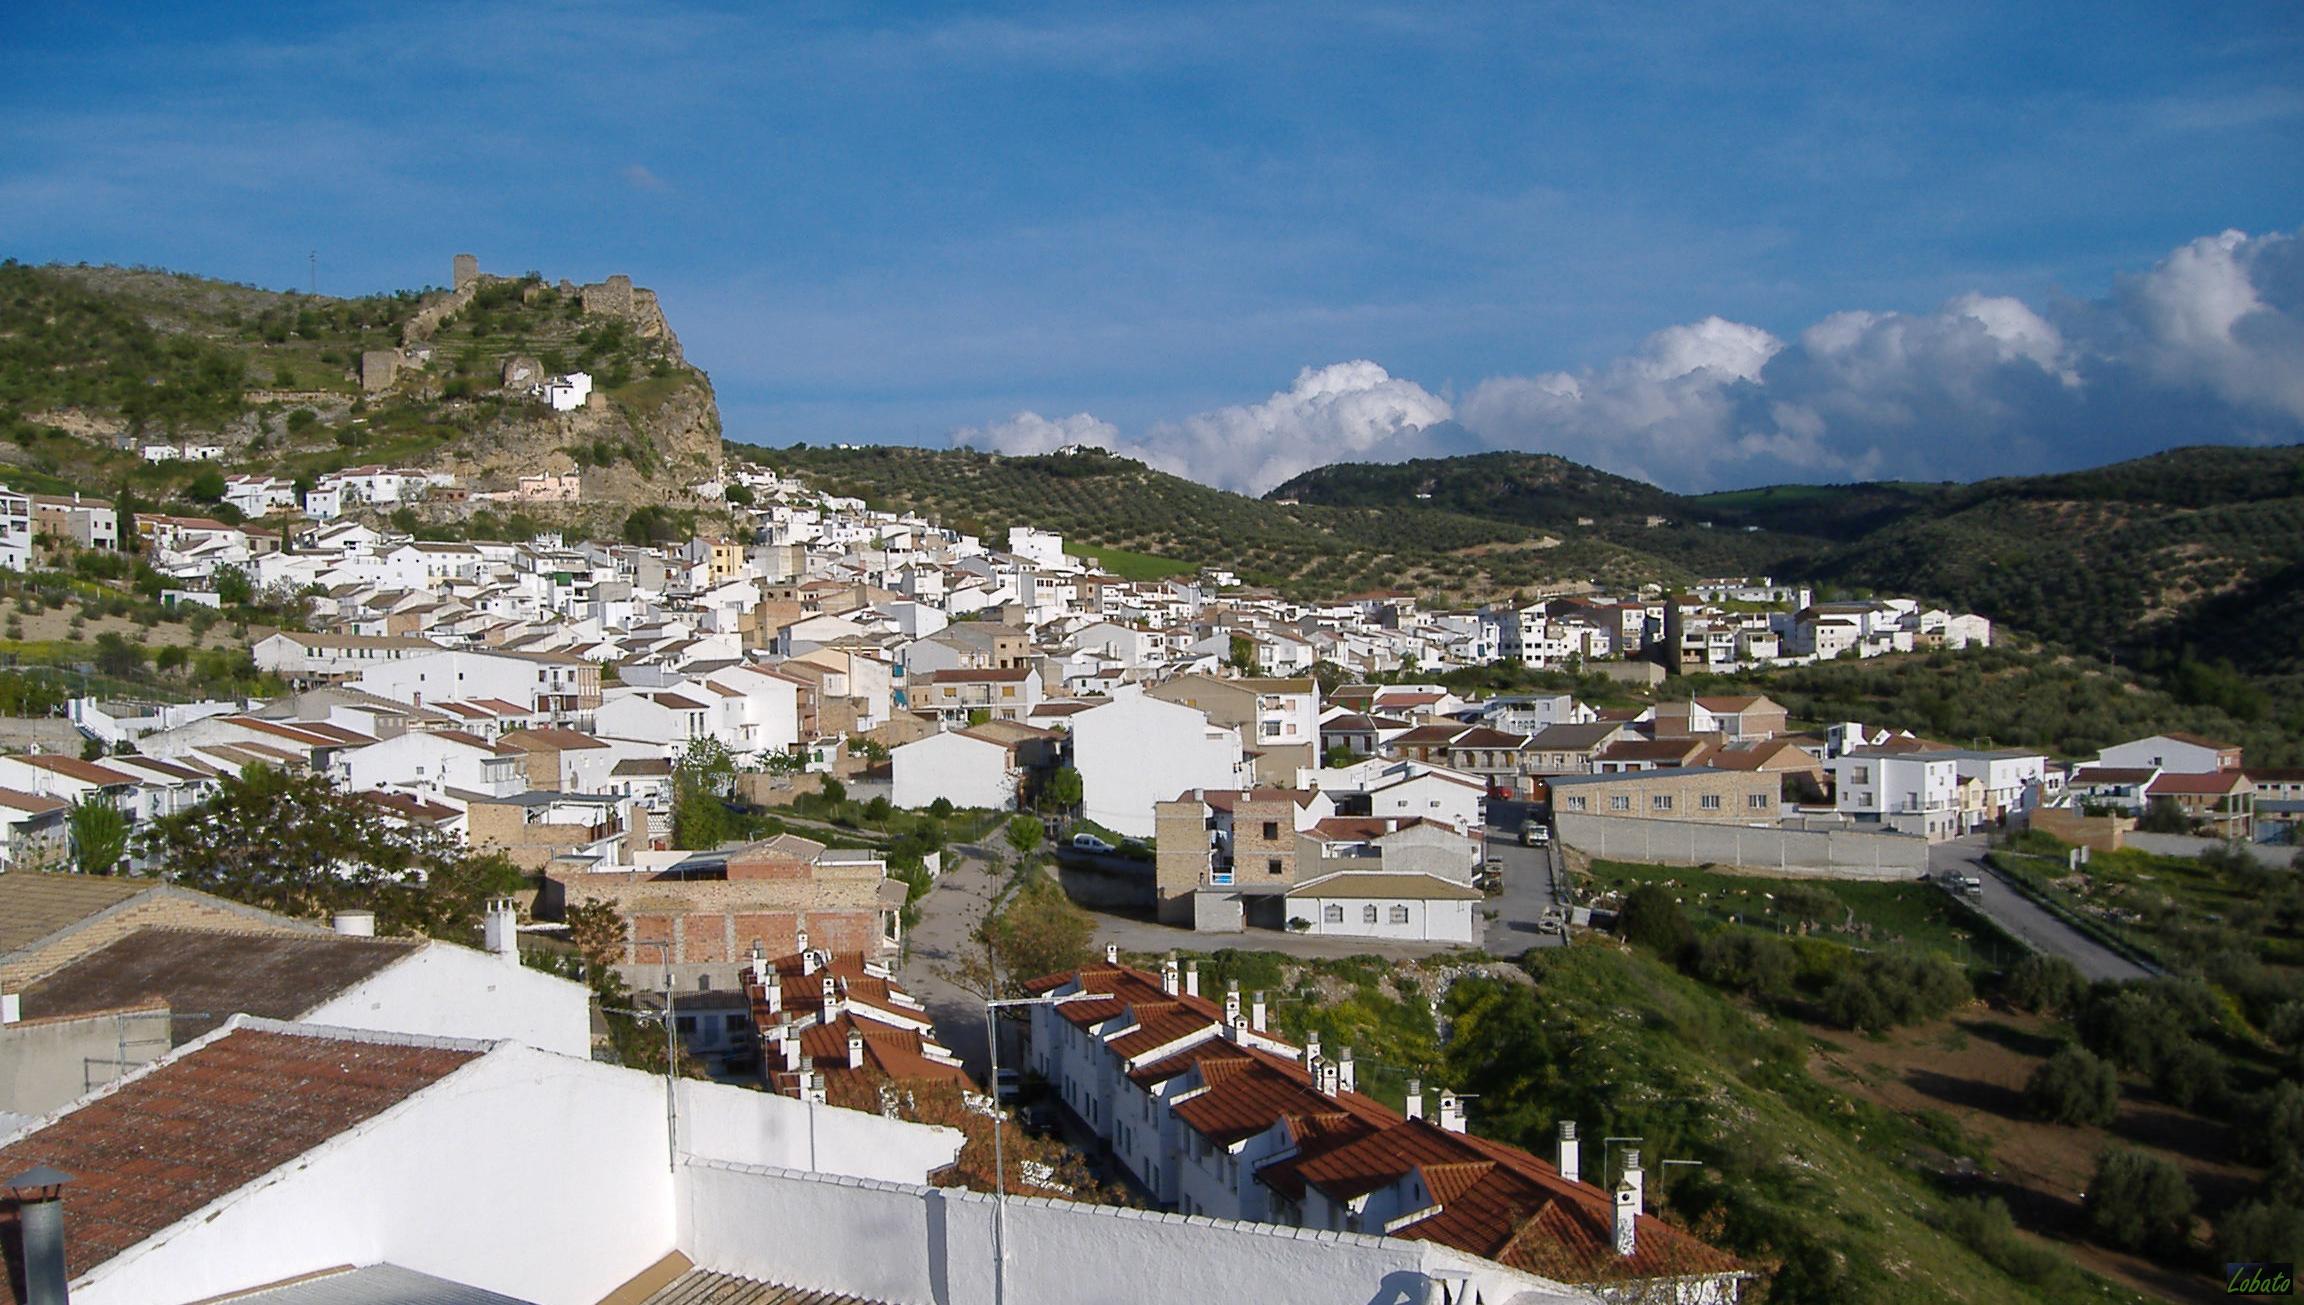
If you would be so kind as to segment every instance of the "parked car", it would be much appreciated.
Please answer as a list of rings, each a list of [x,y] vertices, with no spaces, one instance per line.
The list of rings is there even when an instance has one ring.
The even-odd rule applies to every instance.
[[[1000,1103],[1012,1103],[1018,1100],[1022,1093],[1023,1076],[1021,1071],[1013,1068],[1002,1068],[997,1071],[996,1098]]]
[[[1532,820],[1523,825],[1521,832],[1521,842],[1523,846],[1545,846],[1551,842],[1551,829],[1547,826]]]
[[[1101,854],[1113,853],[1116,849],[1112,844],[1095,835],[1087,833],[1081,833],[1074,836],[1071,843],[1072,848],[1079,851]]]

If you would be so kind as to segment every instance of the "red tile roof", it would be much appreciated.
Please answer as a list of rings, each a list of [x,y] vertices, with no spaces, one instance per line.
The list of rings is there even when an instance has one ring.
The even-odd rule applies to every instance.
[[[0,1148],[0,1174],[12,1175],[46,1164],[75,1176],[64,1199],[68,1274],[77,1278],[208,1205],[408,1098],[476,1058],[478,1050],[357,1041],[239,1028],[167,1062]],[[11,1274],[0,1273],[0,1303],[20,1305]],[[14,1209],[0,1204],[0,1220],[13,1221]]]

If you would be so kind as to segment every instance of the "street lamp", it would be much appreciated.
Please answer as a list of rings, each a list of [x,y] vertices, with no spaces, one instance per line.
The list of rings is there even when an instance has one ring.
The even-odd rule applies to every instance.
[[[1003,1140],[1004,1115],[999,1098],[998,1034],[995,1019],[996,1009],[1029,1006],[1058,1006],[1072,1001],[1103,999],[1110,995],[1082,991],[1069,994],[1005,999],[986,999],[985,1004],[991,1096],[990,1114],[994,1122],[995,1204],[994,1235],[995,1305],[1004,1303],[1004,1255],[1005,1178]]]

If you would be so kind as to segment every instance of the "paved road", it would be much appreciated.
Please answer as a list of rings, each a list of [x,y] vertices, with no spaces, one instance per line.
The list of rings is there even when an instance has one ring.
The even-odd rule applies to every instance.
[[[2020,893],[1982,859],[1990,843],[1986,836],[1974,835],[1937,844],[1930,849],[1930,869],[1933,876],[1950,872],[1976,876],[1982,883],[1981,897],[1970,899],[1984,915],[2008,933],[2038,951],[2070,960],[2087,979],[2131,980],[2152,977],[2152,972],[2078,931]]]
[[[1486,859],[1503,861],[1503,893],[1487,901],[1487,907],[1498,912],[1486,924],[1483,941],[1484,949],[1493,955],[1517,957],[1530,948],[1565,945],[1565,935],[1540,933],[1536,922],[1546,912],[1562,905],[1556,895],[1558,880],[1557,850],[1554,846],[1522,847],[1518,841],[1518,826],[1491,828],[1486,831]]]
[[[956,848],[955,863],[920,901],[921,917],[910,932],[906,957],[895,973],[900,983],[925,1005],[941,1042],[962,1060],[964,1067],[981,1080],[986,1071],[987,1049],[982,999],[943,976],[961,954],[968,936],[988,908],[995,892],[1004,887],[1008,866],[977,847]]]

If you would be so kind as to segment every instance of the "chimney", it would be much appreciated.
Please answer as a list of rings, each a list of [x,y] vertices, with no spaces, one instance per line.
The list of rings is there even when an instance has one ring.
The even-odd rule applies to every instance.
[[[758,940],[754,940],[748,953],[749,969],[752,981],[766,986],[770,972],[763,946]]]
[[[0,1026],[16,1023],[21,1019],[20,996],[15,993],[0,994]]]
[[[828,974],[822,976],[820,989],[822,1012],[819,1021],[827,1023],[839,1016],[841,1005],[834,977]]]
[[[859,1031],[851,1029],[847,1039],[848,1066],[852,1069],[861,1069],[864,1064],[864,1039]]]
[[[1265,992],[1259,991],[1253,995],[1249,1024],[1252,1030],[1259,1032],[1266,1032],[1267,1005]]]
[[[73,1177],[42,1164],[1,1184],[19,1201],[18,1221],[27,1305],[68,1305],[69,1294],[61,1197],[63,1188]]]
[[[1636,1251],[1636,1222],[1639,1214],[1640,1194],[1628,1180],[1617,1188],[1615,1198],[1613,1230],[1615,1251],[1621,1257],[1631,1257]]]
[[[1199,971],[1199,962],[1195,960],[1187,963],[1184,968],[1184,989],[1185,995],[1196,998],[1200,996]]]
[[[1161,976],[1162,991],[1171,997],[1179,992],[1179,968],[1177,958],[1171,953],[1163,962]]]
[[[824,1104],[827,1100],[824,1076],[819,1072],[809,1071],[804,1078],[804,1094],[807,1101],[814,1104]]]
[[[819,967],[816,953],[805,946],[806,936],[803,932],[800,936],[801,946],[799,950],[803,975],[814,975]]]
[[[1308,1032],[1303,1053],[1303,1062],[1308,1070],[1318,1064],[1321,1059],[1322,1052],[1320,1036],[1317,1030]]]
[[[809,934],[804,930],[798,930],[795,934],[795,950],[804,954],[809,951]]]
[[[786,1072],[797,1072],[801,1066],[801,1044],[798,1034],[787,1025],[781,1025],[778,1031]]]
[[[1338,1094],[1340,1073],[1338,1063],[1331,1060],[1323,1060],[1317,1063],[1315,1070],[1317,1090],[1326,1096],[1333,1097]]]
[[[1344,1047],[1335,1063],[1338,1091],[1351,1092],[1356,1090],[1356,1078],[1353,1048]]]
[[[1565,1180],[1573,1183],[1580,1181],[1580,1146],[1577,1135],[1577,1124],[1571,1120],[1561,1120],[1557,1127],[1557,1170]]]
[[[1438,1126],[1446,1131],[1460,1134],[1466,1132],[1466,1122],[1462,1099],[1451,1090],[1442,1090],[1439,1101]]]
[[[1107,943],[1105,950],[1105,961],[1107,965],[1114,966],[1119,965],[1119,950],[1116,943]]]
[[[783,1007],[780,975],[771,969],[762,979],[763,995],[769,1014],[781,1014]]]
[[[1224,1004],[1224,1021],[1227,1026],[1238,1024],[1242,1016],[1240,988],[1237,980],[1228,981]]]
[[[375,916],[373,911],[362,909],[335,912],[330,919],[333,932],[346,937],[373,937],[375,930]]]
[[[517,914],[512,898],[498,897],[487,900],[484,921],[484,937],[486,950],[501,959],[515,965],[519,963],[517,943]]]
[[[1641,1156],[1638,1148],[1629,1148],[1625,1151],[1621,1183],[1630,1188],[1634,1197],[1634,1214],[1644,1211],[1644,1173],[1641,1167]]]
[[[1403,1112],[1406,1119],[1417,1120],[1424,1118],[1424,1103],[1421,1079],[1411,1079],[1408,1083],[1405,1096]]]

